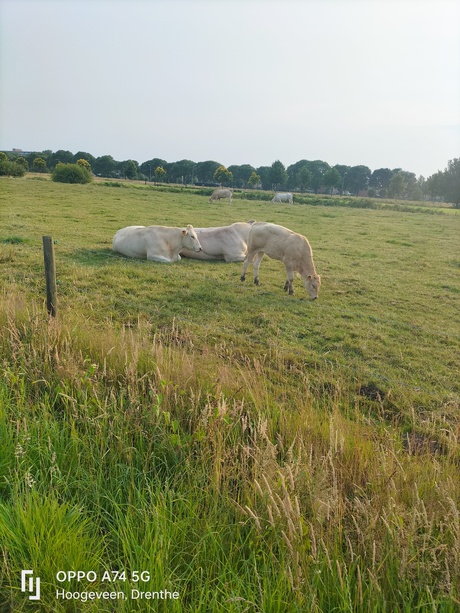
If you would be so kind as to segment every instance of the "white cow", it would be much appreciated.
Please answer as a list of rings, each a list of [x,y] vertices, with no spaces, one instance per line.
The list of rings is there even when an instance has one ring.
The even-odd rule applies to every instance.
[[[280,202],[280,203],[284,202],[288,202],[293,205],[293,197],[292,193],[277,193],[271,201],[273,203]]]
[[[186,229],[162,226],[129,226],[117,231],[113,239],[112,246],[113,250],[126,256],[160,262],[173,262],[181,260],[180,253],[183,247],[195,252],[201,251],[201,246],[194,229],[191,225],[187,225]]]
[[[311,247],[308,241],[305,237],[282,226],[265,222],[255,222],[252,226],[249,234],[247,255],[243,267],[241,281],[245,280],[246,270],[254,259],[254,284],[259,285],[258,271],[262,259],[265,253],[272,258],[283,262],[286,268],[287,278],[284,288],[290,295],[294,294],[292,284],[294,277],[294,272],[298,272],[302,278],[306,290],[313,299],[317,298],[321,281],[320,276],[316,274]]]
[[[223,198],[227,198],[228,200],[228,204],[231,204],[232,194],[232,190],[228,189],[219,189],[221,188],[214,190],[210,198],[210,203],[211,203],[215,200],[219,200]]]
[[[180,251],[181,255],[194,259],[207,260],[224,260],[227,262],[242,262],[245,258],[249,233],[251,226],[254,222],[237,222],[228,226],[204,228],[195,228],[196,233],[203,251],[197,252],[185,248]]]

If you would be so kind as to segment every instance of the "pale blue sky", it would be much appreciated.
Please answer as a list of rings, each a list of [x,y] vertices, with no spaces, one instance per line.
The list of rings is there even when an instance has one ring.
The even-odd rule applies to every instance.
[[[278,158],[287,166],[301,159],[322,159],[328,163],[404,169],[426,177],[447,165],[447,160],[460,156],[460,2],[451,0],[0,0],[0,149],[87,151],[96,156],[110,154],[117,160],[136,159],[139,163],[157,156],[170,162],[185,158],[197,161],[215,160],[227,166],[235,164],[269,165]]]

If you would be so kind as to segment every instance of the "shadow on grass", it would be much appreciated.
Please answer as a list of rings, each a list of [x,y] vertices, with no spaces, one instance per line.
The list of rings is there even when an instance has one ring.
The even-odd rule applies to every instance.
[[[117,261],[129,259],[119,254],[114,253],[110,248],[104,248],[100,249],[79,249],[67,254],[66,257],[79,264],[83,265],[100,267],[110,265]]]
[[[128,257],[118,253],[113,252],[110,248],[103,248],[99,249],[79,249],[67,254],[67,257],[73,261],[83,265],[94,266],[102,266],[111,264],[117,261],[140,263],[144,265],[147,263],[152,266],[159,265],[164,266],[164,263],[154,262],[148,262],[144,259]],[[175,266],[193,265],[196,261],[202,266],[210,265],[215,266],[223,265],[228,266],[236,263],[222,260],[202,260],[181,256],[181,261],[165,264]]]

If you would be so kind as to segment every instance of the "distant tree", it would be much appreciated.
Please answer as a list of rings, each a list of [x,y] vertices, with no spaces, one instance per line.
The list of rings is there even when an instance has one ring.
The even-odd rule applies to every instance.
[[[410,189],[407,193],[407,197],[411,200],[422,200],[423,196],[423,184],[426,180],[422,177],[420,177],[417,181],[415,185],[411,186],[410,185]],[[419,180],[422,179],[422,181]]]
[[[155,181],[157,182],[161,182],[165,181],[167,173],[166,173],[165,169],[161,166],[157,166],[155,169],[154,173]]]
[[[353,193],[356,194],[367,189],[369,185],[370,176],[372,174],[370,169],[367,166],[361,165],[350,167],[347,173],[346,180],[348,190]]]
[[[460,208],[460,158],[455,158],[448,161],[448,165],[444,172],[444,197],[447,202],[453,203],[456,208]]]
[[[233,177],[233,184],[237,187],[247,187],[249,179],[251,175],[255,170],[254,167],[248,164],[244,164],[242,165],[233,165],[228,167],[228,170],[232,173]]]
[[[443,172],[439,171],[427,179],[425,187],[426,192],[433,197],[440,197],[445,201],[453,204],[455,208],[460,208],[460,158],[455,158],[448,161],[448,166]]]
[[[90,165],[92,169],[93,168],[96,158],[91,154],[86,152],[80,151],[73,155],[73,161],[74,163],[78,163],[78,161],[82,159],[87,161]]]
[[[344,175],[347,174],[350,169],[350,166],[337,164],[333,166],[339,173],[342,179],[343,179]]]
[[[270,166],[270,180],[272,189],[282,189],[286,185],[288,177],[286,170],[283,164],[278,159]]]
[[[219,166],[214,173],[213,177],[215,182],[219,183],[225,186],[230,186],[233,182],[233,176],[232,172],[227,169],[227,168],[223,166]]]
[[[45,160],[41,157],[36,157],[33,161],[33,165],[32,167],[35,172],[43,173],[47,171],[47,166]]]
[[[298,183],[298,174],[302,167],[307,166],[308,169],[308,160],[303,159],[287,167],[286,171],[288,175],[287,186],[290,189],[295,189],[298,187],[300,187]]]
[[[312,174],[308,168],[308,167],[305,163],[299,170],[297,174],[296,183],[293,187],[298,187],[303,193],[310,187],[312,179]]]
[[[34,152],[30,152],[32,153],[27,154],[24,156],[26,160],[28,163],[29,169],[32,169],[33,165],[33,162],[36,157],[38,157],[38,153]]]
[[[198,182],[205,183],[210,183],[214,182],[214,172],[223,164],[213,161],[204,161],[196,164],[194,170],[194,174]]]
[[[390,181],[394,173],[391,169],[387,168],[381,168],[373,171],[369,179],[369,187],[374,188],[376,191],[377,195],[385,196],[389,187]]]
[[[74,158],[73,154],[69,151],[65,150],[59,150],[50,154],[47,160],[47,165],[50,170],[53,170],[54,168],[59,162],[64,163],[74,163]]]
[[[56,182],[76,184],[84,184],[89,183],[92,179],[91,173],[83,166],[79,164],[70,164],[58,163],[55,167],[52,173],[52,180]]]
[[[167,173],[169,181],[176,183],[192,183],[193,177],[194,172],[195,162],[185,159],[176,162],[170,163],[161,164],[165,169]]]
[[[8,161],[9,158],[8,157],[5,152],[0,152],[0,162],[3,162]]]
[[[261,178],[254,170],[248,179],[247,184],[253,189],[260,185],[261,185]]]
[[[442,186],[443,182],[443,174],[440,170],[438,172],[430,176],[426,181],[424,185],[424,192],[426,195],[431,197],[433,201],[437,198],[442,198],[442,194],[443,190]]]
[[[256,169],[257,174],[260,176],[262,187],[262,189],[267,190],[271,190],[270,167],[266,166],[261,166]]]
[[[400,170],[405,182],[405,187],[404,191],[403,196],[410,199],[414,199],[414,195],[417,190],[417,179],[415,173],[409,172],[408,171]]]
[[[87,159],[81,158],[82,159],[78,159],[76,163],[80,166],[84,168],[90,173],[91,173],[91,166]]]
[[[324,185],[329,191],[332,196],[334,188],[340,187],[342,180],[340,174],[336,168],[329,168],[324,175]]]
[[[93,172],[97,175],[105,177],[111,177],[115,171],[117,167],[117,163],[111,155],[105,155],[97,158],[96,159],[93,165]]]
[[[29,170],[29,166],[28,162],[26,158],[22,156],[19,156],[15,161],[18,165],[22,166],[25,172]]]
[[[321,160],[315,160],[307,163],[308,167],[312,175],[311,184],[312,189],[317,193],[324,185],[324,176],[327,171],[330,167],[328,163]]]
[[[139,167],[138,171],[147,176],[151,180],[154,170],[155,169],[160,166],[165,169],[165,171],[169,173],[166,169],[167,167],[167,163],[165,160],[158,158],[153,158],[142,163]]]
[[[124,177],[131,180],[136,179],[138,175],[138,164],[136,161],[132,160],[127,160],[121,164],[122,168],[122,173]]]
[[[404,195],[405,191],[407,185],[406,180],[402,172],[400,171],[394,174],[391,179],[388,190],[388,195],[392,198],[400,198]]]
[[[348,173],[351,167],[346,165],[335,164],[333,168],[334,168],[339,172],[340,178],[340,187],[339,187],[341,195],[343,195],[344,191],[348,191],[348,188],[346,184],[346,180],[348,175]]]

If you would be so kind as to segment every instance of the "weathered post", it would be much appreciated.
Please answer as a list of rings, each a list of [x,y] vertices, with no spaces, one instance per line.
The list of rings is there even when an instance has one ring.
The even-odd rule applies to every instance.
[[[52,237],[48,236],[42,236],[43,245],[44,259],[47,300],[47,306],[48,314],[54,317],[57,315],[57,302],[56,295],[57,297],[56,282],[56,274],[54,254],[54,247]]]

